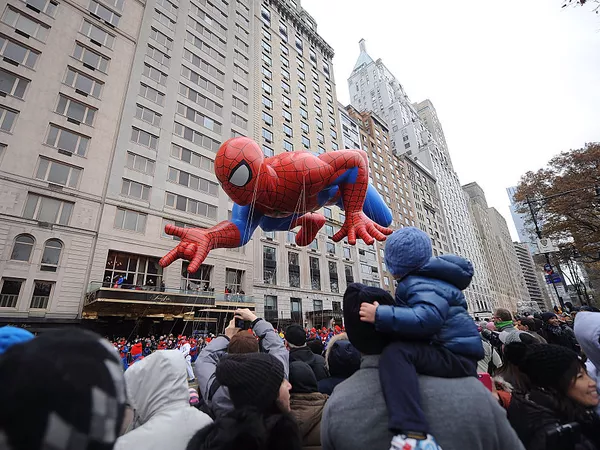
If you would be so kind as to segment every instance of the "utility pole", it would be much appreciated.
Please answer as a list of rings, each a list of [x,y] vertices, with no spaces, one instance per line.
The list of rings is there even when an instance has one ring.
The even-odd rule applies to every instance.
[[[526,202],[528,205],[532,219],[538,239],[542,239],[542,234],[538,224],[531,200],[526,196]],[[555,292],[560,304],[562,310],[564,311],[565,306],[562,298],[559,294],[557,287],[553,280],[551,279]],[[552,268],[551,259],[550,261],[549,253],[544,253],[547,264]]]

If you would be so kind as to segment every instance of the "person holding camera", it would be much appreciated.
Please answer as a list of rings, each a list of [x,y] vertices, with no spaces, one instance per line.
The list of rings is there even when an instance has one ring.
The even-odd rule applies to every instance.
[[[194,365],[194,370],[204,404],[202,409],[214,418],[222,416],[234,409],[227,387],[221,385],[216,376],[216,368],[220,360],[228,354],[245,354],[262,352],[272,355],[282,363],[286,380],[289,376],[289,356],[284,344],[270,322],[258,317],[250,310],[246,308],[234,310],[234,318],[230,321],[225,333],[211,340],[201,351]],[[247,324],[252,333],[242,329]]]
[[[508,411],[508,418],[527,450],[600,450],[600,419],[594,410],[599,402],[595,381],[588,376],[584,365],[575,352],[562,346],[543,344],[536,344],[527,346],[520,344],[511,345],[521,345],[521,355],[513,357],[521,372],[526,375],[528,384],[526,389],[514,393]]]

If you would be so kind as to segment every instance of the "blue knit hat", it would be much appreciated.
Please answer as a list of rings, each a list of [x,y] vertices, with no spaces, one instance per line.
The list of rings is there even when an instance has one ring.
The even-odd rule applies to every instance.
[[[422,267],[429,261],[432,256],[432,248],[431,241],[428,235],[419,229],[414,227],[406,227],[395,231],[386,239],[385,252],[385,262],[389,272],[397,278],[403,278],[410,273]]]
[[[20,343],[28,341],[34,338],[34,335],[25,329],[11,326],[0,327],[0,354],[4,353],[10,346]]]

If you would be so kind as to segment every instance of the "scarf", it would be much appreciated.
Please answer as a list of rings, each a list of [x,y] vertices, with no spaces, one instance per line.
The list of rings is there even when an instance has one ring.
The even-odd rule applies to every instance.
[[[554,335],[559,336],[563,335],[564,333],[564,331],[562,327],[558,326],[553,326],[549,324],[545,324],[547,325],[547,330]]]
[[[509,326],[513,326],[513,321],[511,320],[507,321],[497,322],[495,324],[496,330],[500,331],[503,328]]]

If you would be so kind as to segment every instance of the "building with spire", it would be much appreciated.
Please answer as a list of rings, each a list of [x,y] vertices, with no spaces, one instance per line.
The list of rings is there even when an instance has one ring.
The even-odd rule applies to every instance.
[[[428,99],[415,105],[411,102],[403,87],[383,63],[381,59],[374,61],[366,50],[365,40],[361,40],[359,57],[348,80],[351,105],[359,111],[372,111],[386,121],[389,128],[391,148],[394,153],[418,161],[430,170],[436,182],[436,187],[441,207],[438,213],[443,217],[444,229],[442,230],[447,236],[447,243],[439,242],[444,251],[458,254],[472,261],[475,268],[475,274],[472,285],[465,291],[471,313],[482,317],[490,315],[495,303],[490,281],[490,277],[481,248],[479,246],[476,231],[471,219],[468,203],[457,175],[453,168],[442,127],[432,103]]]

